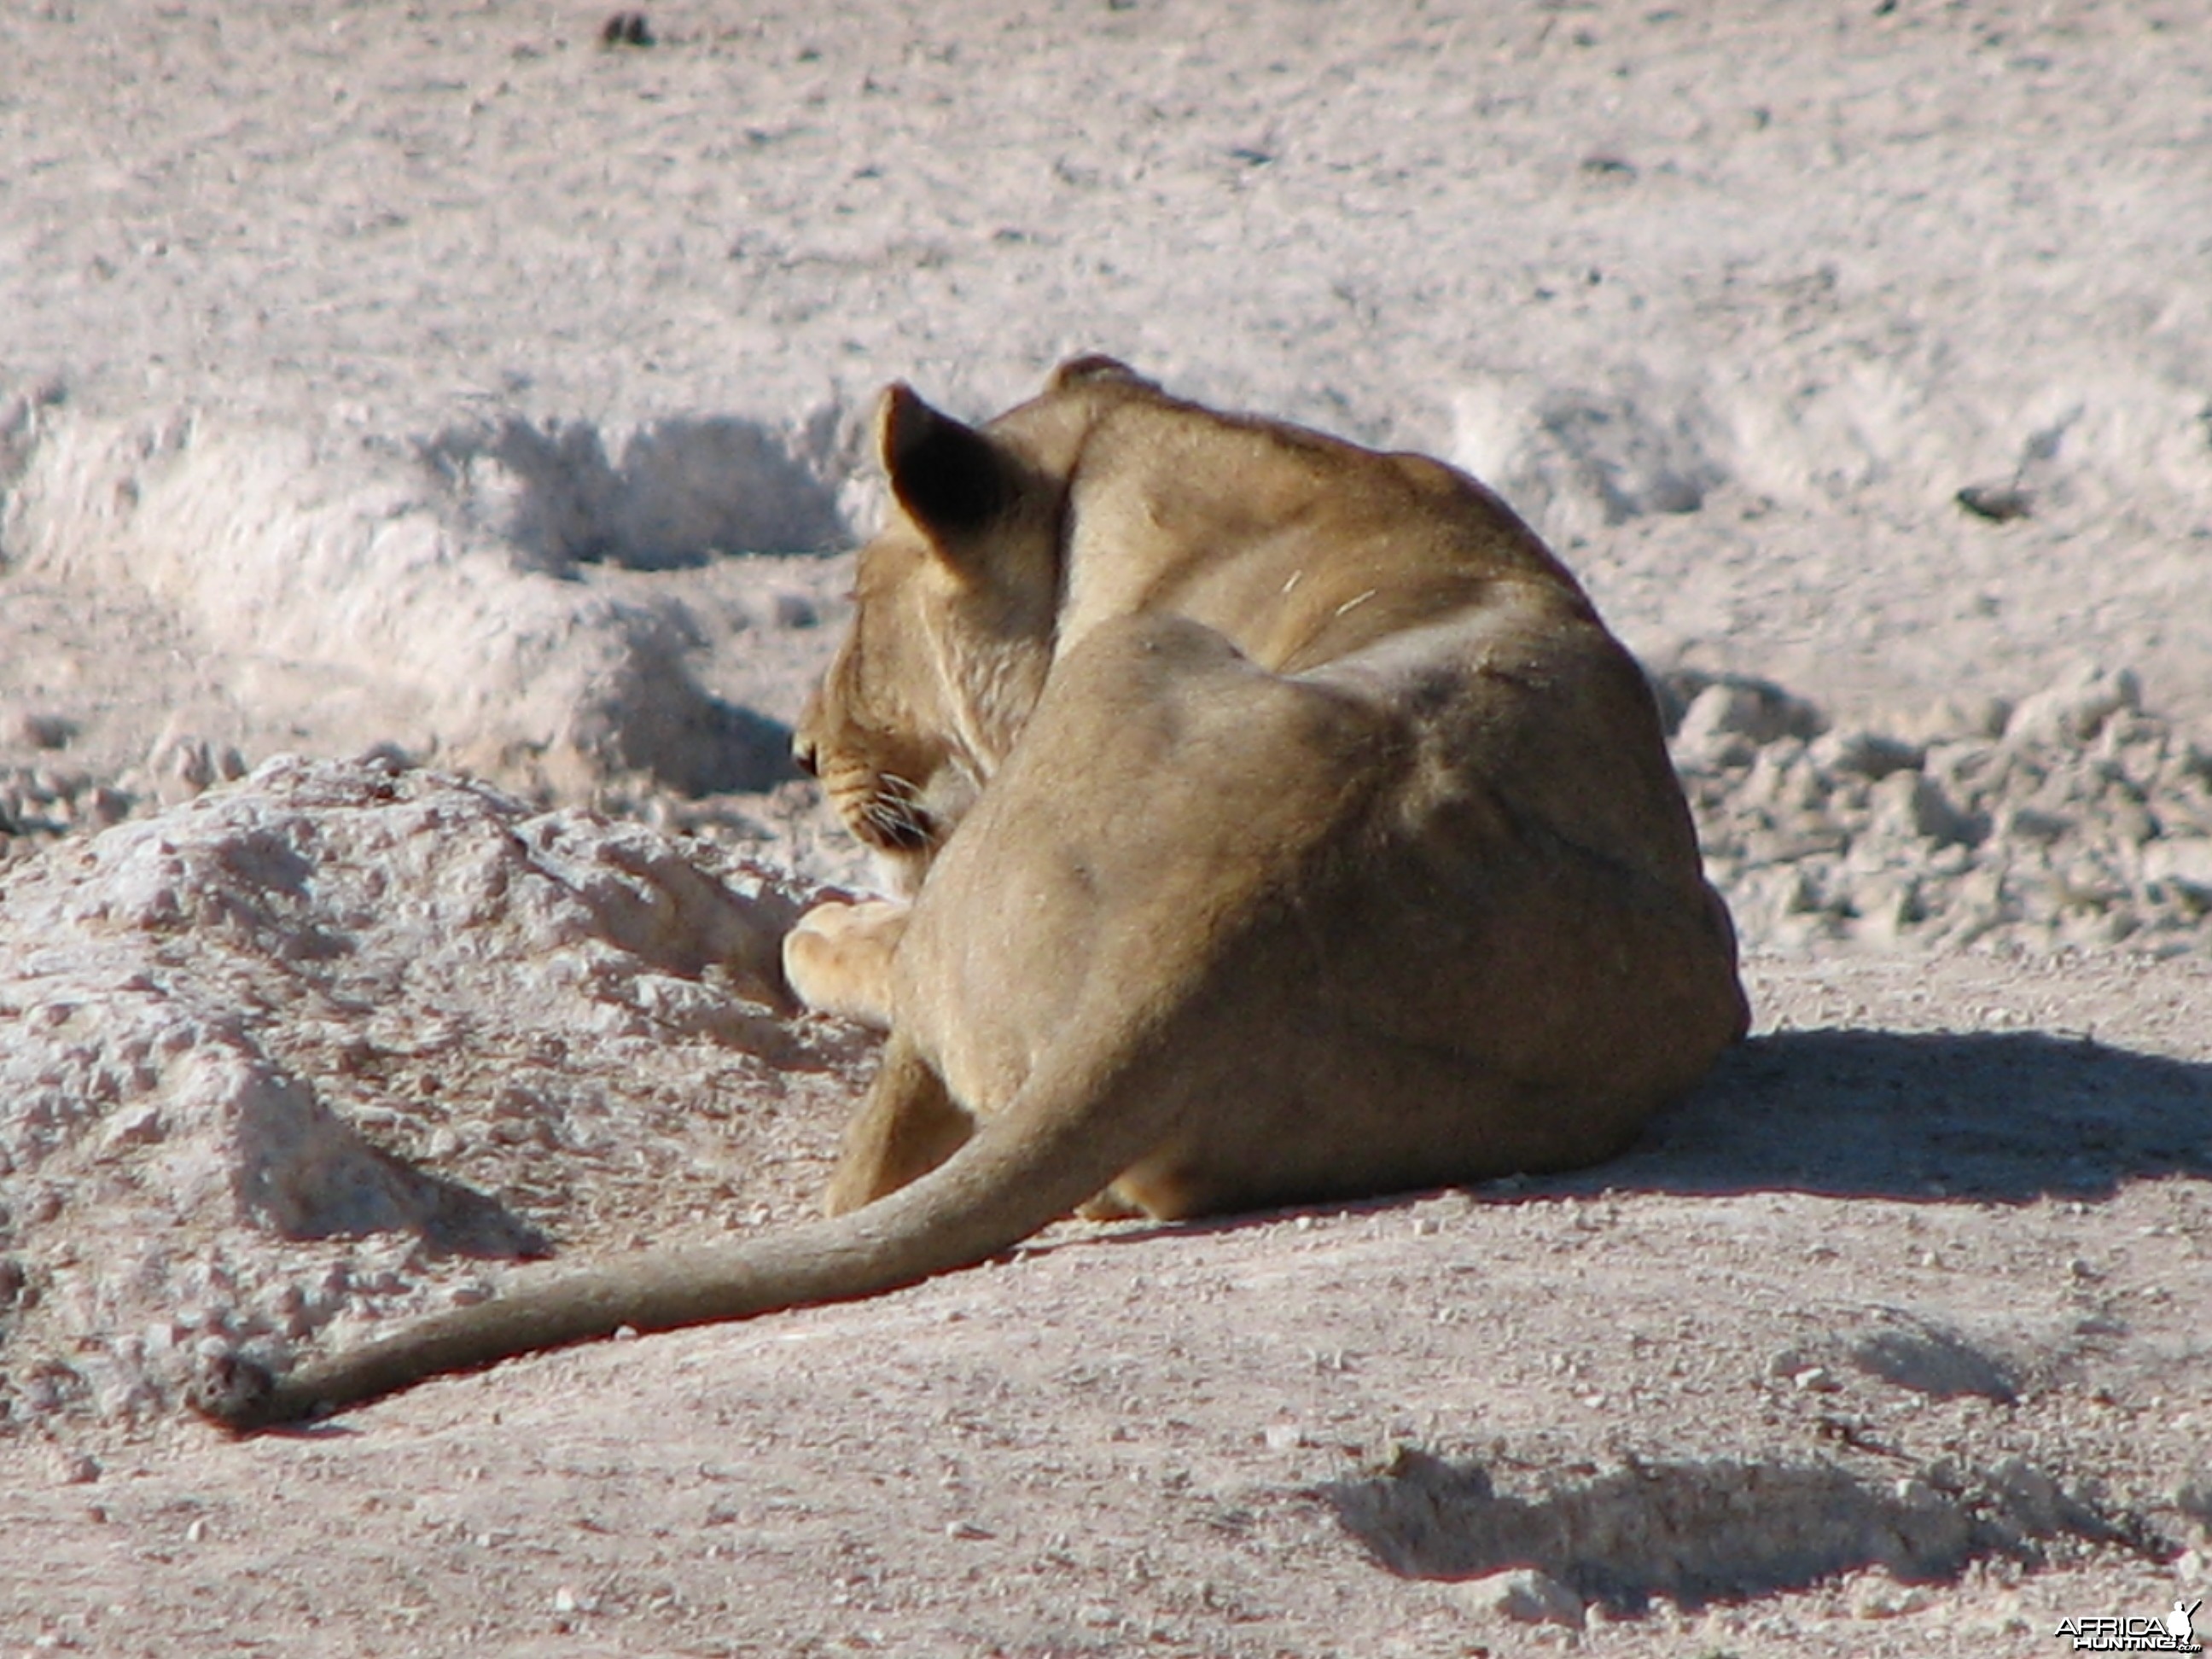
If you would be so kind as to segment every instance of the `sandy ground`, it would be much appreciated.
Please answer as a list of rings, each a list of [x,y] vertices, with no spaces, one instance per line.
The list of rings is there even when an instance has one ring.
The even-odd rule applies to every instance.
[[[2203,966],[1959,961],[1753,965],[1770,1030],[1629,1159],[1582,1177],[1194,1229],[1065,1229],[1008,1261],[876,1303],[568,1353],[424,1389],[305,1434],[232,1443],[175,1423],[12,1450],[0,1525],[31,1546],[0,1592],[12,1634],[106,1654],[210,1651],[738,1653],[1451,1655],[1566,1646],[1619,1654],[2045,1652],[2062,1617],[2158,1613],[2204,1589],[2208,1437],[2203,1286],[2212,1268],[2212,1066],[2197,1016],[2212,986]],[[1589,1596],[1579,1631],[1501,1622],[1466,1581],[1530,1563]]]
[[[1657,666],[1765,675],[1846,721],[1897,728],[2096,668],[2132,670],[2183,759],[2212,733],[2212,27],[2186,5],[1331,7],[1304,3],[653,8],[649,46],[604,47],[599,12],[543,6],[48,3],[0,18],[0,773],[10,880],[283,750],[432,758],[836,874],[846,869],[773,755],[839,622],[840,561],[873,499],[860,437],[873,388],[898,376],[969,415],[1021,397],[1059,356],[1102,348],[1192,393],[1450,456],[1503,487],[1577,568],[1621,634]],[[2212,958],[2185,932],[2142,951],[1831,952],[1761,931],[1749,965],[1759,1035],[1629,1158],[1583,1176],[1199,1229],[1063,1229],[1012,1260],[876,1303],[557,1356],[434,1387],[302,1435],[229,1443],[165,1412],[22,1411],[0,1423],[0,1652],[1445,1655],[1581,1648],[1634,1655],[2063,1652],[2063,1619],[2152,1619],[2212,1592]],[[673,1048],[634,1125],[660,1164],[524,1148],[453,1166],[573,1250],[797,1213],[842,1104],[835,1064],[748,1116],[759,1068],[728,1064],[708,1122],[680,1126]],[[329,1102],[438,1168],[400,1089],[354,1082]],[[23,1308],[0,1332],[12,1388],[54,1358]],[[29,1249],[37,1218],[0,1170],[0,1248]],[[729,1149],[679,1177],[669,1158],[728,1117]]]

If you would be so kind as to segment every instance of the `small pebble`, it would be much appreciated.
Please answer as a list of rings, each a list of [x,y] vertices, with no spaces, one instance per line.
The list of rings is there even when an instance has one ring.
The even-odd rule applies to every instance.
[[[1453,1598],[1471,1611],[1516,1623],[1555,1626],[1578,1630],[1584,1626],[1585,1609],[1582,1599],[1566,1584],[1534,1567],[1516,1568],[1460,1583],[1452,1587]]]
[[[1955,499],[1959,506],[1974,516],[1996,523],[2002,523],[2029,516],[2033,511],[2033,495],[2027,490],[2012,483],[1984,483],[1966,485],[1957,491]]]
[[[56,1472],[58,1484],[67,1486],[89,1485],[99,1481],[102,1473],[102,1465],[88,1454],[68,1453],[59,1456]]]
[[[40,750],[56,750],[66,748],[77,732],[76,723],[67,716],[54,711],[33,708],[16,708],[0,713],[0,742],[19,743]]]

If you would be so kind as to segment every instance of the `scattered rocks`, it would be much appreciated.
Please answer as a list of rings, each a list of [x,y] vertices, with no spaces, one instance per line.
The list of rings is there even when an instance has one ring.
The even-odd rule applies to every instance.
[[[137,797],[129,790],[95,781],[83,772],[54,767],[0,765],[0,865],[75,831],[103,830],[122,821],[137,805]]]
[[[2134,673],[2080,664],[2014,708],[1982,704],[1923,714],[1919,728],[1831,730],[1819,710],[1761,681],[1685,672],[1660,677],[1662,705],[1674,720],[1673,750],[1699,823],[1710,873],[1727,896],[1747,943],[1779,947],[1853,944],[1883,948],[2002,942],[2033,949],[2118,945],[2162,953],[2206,949],[2212,936],[2212,754],[2144,708]]]

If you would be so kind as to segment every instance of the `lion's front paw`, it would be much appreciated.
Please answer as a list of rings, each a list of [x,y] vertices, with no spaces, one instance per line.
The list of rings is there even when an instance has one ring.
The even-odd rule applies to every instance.
[[[854,902],[828,902],[811,908],[785,937],[782,948],[785,975],[794,993],[810,1007],[885,1030],[890,1026],[890,965],[908,920],[908,906],[895,900],[870,900]]]

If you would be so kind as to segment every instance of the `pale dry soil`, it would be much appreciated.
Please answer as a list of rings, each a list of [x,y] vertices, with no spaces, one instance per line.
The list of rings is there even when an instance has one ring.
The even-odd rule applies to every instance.
[[[1569,1644],[1601,1652],[2036,1653],[2068,1614],[2156,1612],[2204,1591],[2212,1507],[2212,1377],[2203,1315],[2212,1263],[2212,1057],[2200,1020],[2212,974],[2194,963],[1959,959],[1752,964],[1762,1032],[1631,1156],[1588,1175],[1194,1228],[1065,1226],[1012,1258],[881,1300],[536,1358],[439,1384],[302,1432],[231,1443],[173,1419],[1,1449],[0,1531],[36,1544],[0,1577],[0,1625],[15,1644],[118,1654],[246,1650],[362,1653],[1468,1654]],[[1532,1563],[1589,1597],[1584,1629],[1502,1624],[1455,1582]],[[783,1190],[732,1195],[785,1209]]]

